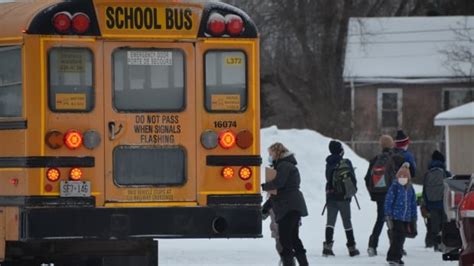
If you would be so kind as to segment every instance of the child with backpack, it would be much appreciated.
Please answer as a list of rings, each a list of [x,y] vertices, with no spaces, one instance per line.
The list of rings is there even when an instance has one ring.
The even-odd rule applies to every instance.
[[[334,228],[338,213],[340,212],[347,239],[346,245],[350,256],[356,256],[360,254],[359,250],[357,249],[351,222],[351,212],[350,205],[352,196],[354,196],[357,190],[355,174],[350,160],[343,158],[344,151],[340,142],[332,140],[329,144],[329,150],[331,154],[326,159],[326,181],[327,179],[326,188],[327,225],[325,231],[325,241],[323,244],[323,256],[333,256],[335,255],[332,249],[334,241],[333,242]]]
[[[411,183],[411,176],[408,162],[404,162],[398,171],[395,179],[389,189],[386,196],[384,210],[391,236],[390,247],[386,258],[388,263],[393,266],[404,265],[404,262],[401,260],[403,255],[403,245],[408,233],[416,232],[417,209],[416,208],[416,197],[414,189]]]
[[[375,202],[377,206],[377,219],[373,228],[372,233],[369,238],[368,247],[367,251],[370,258],[371,257],[376,256],[379,238],[385,222],[384,207],[385,197],[394,177],[395,172],[391,171],[387,171],[387,168],[394,168],[389,166],[394,162],[391,157],[393,153],[392,149],[394,145],[394,142],[392,137],[388,135],[382,135],[379,140],[380,145],[382,149],[382,152],[373,158],[370,162],[368,170],[365,179],[366,186],[369,192],[371,200]]]
[[[429,165],[429,169],[425,174],[423,180],[423,197],[424,207],[428,213],[429,219],[427,234],[426,239],[428,243],[433,243],[434,249],[436,251],[440,251],[439,246],[441,243],[441,236],[440,234],[442,225],[447,219],[445,214],[443,205],[444,189],[444,179],[452,175],[450,172],[446,170],[445,159],[444,155],[436,149],[432,154],[432,159]]]

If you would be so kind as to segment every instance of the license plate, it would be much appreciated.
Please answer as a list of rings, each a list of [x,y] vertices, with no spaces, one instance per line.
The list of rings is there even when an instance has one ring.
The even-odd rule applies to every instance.
[[[60,196],[63,197],[89,197],[91,193],[91,186],[90,181],[61,181],[60,184]]]

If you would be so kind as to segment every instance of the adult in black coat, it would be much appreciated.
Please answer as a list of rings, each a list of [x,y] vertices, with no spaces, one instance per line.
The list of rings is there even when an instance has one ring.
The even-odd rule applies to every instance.
[[[294,256],[300,265],[308,265],[306,254],[303,244],[299,237],[299,227],[301,218],[308,215],[306,204],[302,193],[299,189],[301,181],[299,172],[296,166],[297,162],[293,154],[289,152],[287,148],[280,143],[275,143],[268,148],[269,155],[272,159],[272,166],[277,172],[276,176],[272,181],[262,184],[263,191],[277,190],[277,194],[271,197],[272,203],[272,207],[278,227],[280,244],[283,248],[281,254],[280,253],[284,266],[290,266],[294,265]]]

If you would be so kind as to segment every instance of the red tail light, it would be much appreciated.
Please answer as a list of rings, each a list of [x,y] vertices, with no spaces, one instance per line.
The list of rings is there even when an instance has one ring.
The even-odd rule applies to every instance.
[[[84,13],[80,12],[77,13],[76,12],[72,18],[72,26],[73,30],[77,33],[82,33],[86,32],[89,28],[90,24],[90,20],[88,16]]]
[[[463,218],[474,218],[474,191],[472,191],[465,195],[460,205],[459,212],[460,210],[460,216]]]
[[[9,180],[10,184],[15,186],[19,184],[19,179],[17,178],[12,178]]]
[[[243,180],[247,180],[251,178],[252,174],[252,170],[248,167],[244,166],[245,167],[240,168],[239,173],[239,177]]]
[[[237,146],[238,146],[243,149],[249,148],[253,143],[253,137],[252,133],[248,130],[241,130],[237,135],[236,139]]]
[[[81,169],[79,168],[72,168],[70,171],[69,176],[71,180],[76,181],[80,180],[83,174]]]
[[[47,170],[46,175],[48,180],[54,182],[60,179],[60,173],[59,169],[55,168],[51,168]]]
[[[70,129],[72,130],[68,130],[64,137],[64,142],[67,147],[72,150],[75,149],[79,148],[82,144],[83,140],[82,134],[78,131],[74,130]]]
[[[212,13],[209,17],[209,19],[207,25],[207,29],[209,33],[213,36],[219,37],[225,33],[226,27],[225,19],[221,14],[217,13]]]
[[[234,171],[232,167],[224,167],[221,172],[222,176],[226,179],[230,179],[234,177]]]
[[[230,130],[225,130],[219,133],[219,143],[221,147],[225,149],[229,149],[233,147],[235,145],[236,141],[236,137],[234,133]]]
[[[53,20],[52,22],[55,29],[60,33],[63,33],[68,32],[71,26],[71,14],[68,12],[59,12],[54,15]]]
[[[238,16],[233,14],[230,14],[225,16],[225,20],[227,33],[231,36],[237,36],[241,34],[243,30],[243,22],[242,18]]]

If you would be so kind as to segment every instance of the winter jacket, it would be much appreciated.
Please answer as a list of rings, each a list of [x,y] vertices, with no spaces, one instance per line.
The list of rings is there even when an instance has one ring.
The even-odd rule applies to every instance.
[[[326,187],[326,200],[334,200],[339,201],[346,200],[350,201],[352,199],[346,199],[342,196],[335,195],[333,186],[332,181],[333,177],[333,173],[338,163],[343,159],[341,155],[334,154],[330,154],[326,159],[326,182],[327,180]],[[357,187],[357,182],[355,178],[355,175],[353,167],[351,162],[349,159],[345,159],[351,167],[353,176],[352,180],[353,184]]]
[[[424,206],[429,210],[439,209],[443,209],[444,208],[443,201],[429,201],[425,193],[423,193],[423,198]],[[435,168],[439,168],[443,169],[445,173],[445,177],[450,177],[451,173],[450,172],[446,170],[446,166],[444,162],[437,160],[433,160],[429,163],[428,170],[431,170]],[[424,189],[423,192],[425,192]]]
[[[416,198],[415,192],[413,186],[410,184],[403,186],[396,180],[394,180],[387,193],[385,201],[384,210],[385,216],[391,217],[391,219],[396,220],[402,221],[409,222],[413,221],[417,219]]]
[[[385,200],[386,192],[381,192],[375,193],[370,191],[369,189],[370,183],[369,185],[370,180],[372,177],[372,169],[377,160],[377,157],[381,155],[382,154],[379,154],[372,159],[370,160],[368,170],[364,179],[365,179],[365,183],[368,191],[369,191],[370,197],[372,201],[383,201]],[[384,148],[382,152],[382,153],[386,153],[390,154],[392,153],[392,149],[388,148]]]
[[[277,173],[275,177],[272,181],[262,184],[263,191],[276,190],[278,194],[271,196],[271,204],[277,222],[281,220],[285,215],[291,211],[297,211],[302,216],[307,216],[308,213],[305,201],[302,193],[299,189],[300,183],[301,181],[299,172],[296,166],[297,162],[293,154],[289,154],[276,161],[274,161],[273,166]]]
[[[410,171],[411,177],[415,177],[416,171],[416,163],[415,159],[413,155],[410,151],[402,149],[394,148],[394,152],[402,154],[405,159],[405,163],[406,162],[410,163]]]

